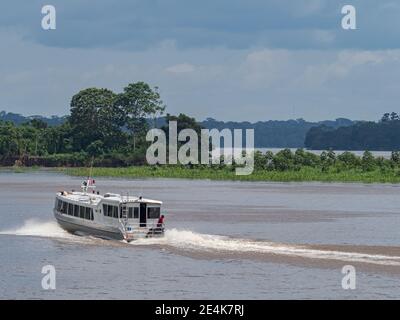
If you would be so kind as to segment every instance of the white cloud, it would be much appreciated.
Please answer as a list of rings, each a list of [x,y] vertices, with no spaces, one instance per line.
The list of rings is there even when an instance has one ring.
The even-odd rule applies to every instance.
[[[335,39],[336,40],[336,33],[330,30],[314,30],[313,35],[314,39],[318,42],[326,45],[334,43]]]
[[[263,87],[263,88],[273,86],[274,84],[278,84],[291,73],[290,67],[292,63],[291,58],[292,54],[287,50],[277,50],[265,49],[252,52],[247,55],[239,70],[245,85],[258,88]]]
[[[352,51],[344,50],[337,53],[336,57],[327,62],[319,64],[309,64],[304,71],[304,77],[299,79],[301,83],[308,84],[312,86],[319,85],[325,85],[328,81],[335,80],[341,80],[352,75],[352,73],[356,73],[359,69],[365,70],[393,59],[397,55],[393,55],[393,51]],[[374,73],[371,70],[371,75]]]
[[[292,9],[293,14],[297,16],[306,16],[320,12],[325,6],[326,4],[326,0],[308,0],[304,2],[301,2],[298,1],[294,3],[291,3]]]
[[[168,72],[177,74],[184,73],[189,73],[195,71],[195,69],[196,69],[194,65],[186,63],[182,63],[184,64],[179,64],[171,66],[165,69]]]

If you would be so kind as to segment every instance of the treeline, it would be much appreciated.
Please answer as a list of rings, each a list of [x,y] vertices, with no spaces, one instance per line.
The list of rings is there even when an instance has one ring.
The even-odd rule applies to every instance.
[[[307,133],[311,128],[323,125],[334,128],[353,125],[355,123],[351,120],[343,118],[339,118],[335,120],[328,120],[317,122],[312,122],[301,119],[281,121],[277,120],[261,121],[253,123],[244,121],[240,122],[226,121],[219,121],[212,118],[207,119],[198,123],[203,127],[209,129],[216,129],[221,130],[226,128],[231,129],[255,129],[255,148],[300,148],[304,147],[304,141]],[[40,116],[35,116],[25,117],[19,114],[2,112],[0,114],[0,120],[9,121],[19,125],[35,119],[41,120],[50,126],[60,125],[67,121],[67,116],[60,117],[54,116],[48,118]],[[154,121],[158,127],[166,126],[166,117],[158,117],[155,119],[147,119],[149,125],[154,125]]]
[[[51,126],[60,125],[67,121],[67,116],[58,116],[54,115],[50,117],[45,117],[40,115],[24,116],[20,114],[14,113],[12,112],[0,111],[0,121],[8,121],[13,123],[17,125],[20,125],[28,122],[35,119],[40,120],[46,123],[47,125]]]
[[[199,124],[208,129],[216,128],[216,129],[221,130],[227,128],[232,130],[235,129],[254,129],[255,137],[255,148],[303,148],[307,132],[313,127],[317,127],[322,125],[334,128],[353,125],[354,121],[343,118],[339,118],[332,121],[328,120],[317,122],[311,122],[301,119],[282,121],[275,120],[261,121],[255,123],[247,122],[218,121],[211,118],[209,118]]]
[[[323,125],[332,128],[336,128],[353,125],[354,121],[344,118],[339,118],[335,120],[326,120],[318,122],[310,122],[303,119],[289,120],[284,121],[278,120],[260,121],[255,123],[244,121],[240,122],[228,121],[219,121],[212,118],[207,118],[206,120],[199,122],[202,127],[208,129],[217,129],[219,130],[228,129],[232,130],[237,129],[245,130],[246,129],[254,129],[255,137],[254,144],[256,148],[303,148],[306,135],[311,128]],[[166,125],[165,118],[159,118],[157,123]]]
[[[370,151],[365,151],[362,156],[358,156],[353,153],[346,151],[337,155],[333,150],[324,151],[319,155],[306,151],[303,149],[297,149],[294,153],[289,149],[285,149],[275,154],[270,151],[264,153],[257,151],[254,158],[256,170],[277,171],[281,172],[288,171],[292,172],[301,170],[308,167],[310,168],[319,169],[321,173],[334,172],[332,173],[347,172],[353,170],[363,172],[369,172],[378,170],[386,173],[396,171],[396,174],[400,174],[400,152],[393,151],[389,159],[380,156],[375,158]]]
[[[307,133],[305,141],[305,147],[309,149],[318,150],[334,149],[337,150],[368,150],[385,151],[400,150],[400,117],[396,112],[385,113],[379,122],[358,122],[350,126],[335,128],[324,125],[312,128]]]
[[[5,165],[12,165],[69,166],[80,166],[89,165],[93,158],[93,165],[112,166],[120,166],[144,163],[144,156],[148,144],[144,139],[149,126],[148,119],[155,118],[164,112],[165,108],[157,88],[152,88],[144,82],[135,82],[125,87],[121,93],[115,93],[109,89],[89,88],[81,91],[72,97],[70,108],[70,114],[61,125],[50,126],[41,118],[34,118],[25,123],[18,125],[10,121],[0,121],[0,164]]]

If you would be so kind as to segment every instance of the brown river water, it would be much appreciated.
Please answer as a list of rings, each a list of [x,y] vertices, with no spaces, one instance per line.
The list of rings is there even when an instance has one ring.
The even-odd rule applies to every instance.
[[[145,239],[128,244],[121,241],[109,241],[69,234],[59,228],[52,215],[55,191],[78,189],[82,179],[45,171],[22,173],[2,171],[0,177],[0,298],[7,299],[267,299],[400,299],[400,185],[378,184],[232,182],[224,181],[161,179],[117,179],[97,178],[97,188],[102,192],[127,193],[163,201],[163,211],[166,215],[167,233],[162,239]],[[42,290],[42,266],[49,264],[55,266],[57,286],[55,290]],[[356,290],[342,289],[342,268],[346,265],[354,266],[356,271]]]

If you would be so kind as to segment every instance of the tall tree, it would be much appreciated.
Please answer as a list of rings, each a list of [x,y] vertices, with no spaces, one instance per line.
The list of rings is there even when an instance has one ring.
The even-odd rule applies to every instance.
[[[381,121],[382,122],[388,122],[390,119],[390,113],[386,113],[382,116]]]
[[[123,124],[123,118],[121,110],[115,104],[116,94],[107,89],[92,88],[88,88],[73,96],[71,103],[71,115],[69,119],[72,129],[73,134],[74,148],[79,151],[86,148],[92,143],[99,140],[108,148],[112,148],[117,142],[122,133],[120,128]]]
[[[395,121],[399,120],[399,117],[397,113],[396,112],[392,112],[390,115],[390,119],[391,121]]]
[[[147,83],[141,82],[135,82],[137,83],[132,83],[125,87],[123,92],[117,96],[116,102],[116,106],[123,111],[126,125],[132,136],[133,140],[133,148],[136,149],[136,142],[137,138],[144,134],[144,133],[147,128],[147,123],[146,118],[154,117],[158,114],[162,114],[165,109],[165,106],[162,101],[157,87],[151,88]]]
[[[198,150],[201,150],[201,131],[203,128],[199,122],[197,122],[195,118],[190,117],[185,114],[180,113],[178,116],[170,115],[168,112],[165,118],[166,123],[161,129],[165,132],[167,139],[168,144],[170,138],[169,133],[169,126],[171,121],[177,122],[177,127],[176,129],[178,136],[181,131],[186,129],[190,129],[194,130],[199,138],[198,141]],[[179,148],[182,145],[186,143],[190,140],[188,136],[185,141],[179,141],[181,142],[176,141]],[[210,153],[213,147],[211,144],[212,140],[210,136]],[[198,155],[200,160],[200,152]]]
[[[180,131],[186,129],[191,129],[195,130],[198,135],[199,136],[200,136],[202,127],[200,123],[195,120],[197,119],[188,116],[185,114],[180,113],[178,116],[170,115],[168,112],[165,118],[166,124],[166,125],[162,127],[162,129],[166,134],[168,138],[169,125],[169,121],[176,121],[177,123],[177,133],[179,134]]]

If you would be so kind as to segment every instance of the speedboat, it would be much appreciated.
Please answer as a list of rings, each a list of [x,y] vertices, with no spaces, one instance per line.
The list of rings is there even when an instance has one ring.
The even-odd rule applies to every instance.
[[[58,223],[62,228],[71,233],[78,234],[90,235],[106,239],[113,239],[130,241],[141,238],[156,237],[164,236],[164,217],[161,213],[161,201],[146,199],[140,196],[135,196],[107,193],[102,195],[98,192],[95,192],[95,180],[90,178],[82,183],[80,192],[72,191],[61,191],[56,194],[54,210],[54,215]]]

